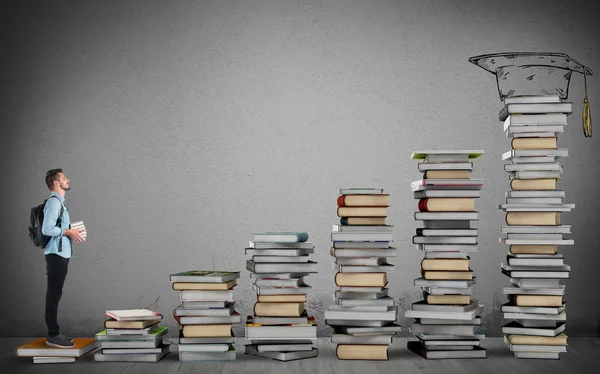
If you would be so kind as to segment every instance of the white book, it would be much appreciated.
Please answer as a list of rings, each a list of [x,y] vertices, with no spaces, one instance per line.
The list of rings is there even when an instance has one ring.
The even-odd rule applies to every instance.
[[[525,114],[521,115],[517,114],[511,114],[503,121],[503,125],[504,129],[510,126],[519,126],[530,125],[534,126],[539,125],[561,125],[565,126],[568,124],[567,119],[567,115],[559,113],[554,113],[552,114]]]
[[[234,290],[220,291],[208,291],[204,290],[200,291],[194,290],[184,290],[180,292],[180,301],[217,301],[234,302]]]
[[[469,253],[467,252],[455,252],[433,251],[425,251],[424,258],[433,259],[441,259],[445,258],[450,259],[468,259],[469,257]]]
[[[380,249],[376,248],[372,249],[362,249],[358,248],[354,249],[334,248],[332,252],[335,257],[345,257],[349,258],[362,257],[394,257],[398,256],[398,250],[395,248]]]
[[[417,199],[427,198],[446,197],[465,197],[480,198],[480,190],[476,190],[422,190],[414,191],[414,198]]]
[[[505,194],[506,197],[521,198],[565,198],[565,191],[561,190],[548,191],[546,190],[531,190],[529,191],[507,191]]]
[[[439,170],[473,170],[473,163],[469,162],[463,163],[418,163],[418,171]]]
[[[504,127],[504,131],[509,134],[522,133],[529,133],[536,134],[533,136],[540,136],[540,133],[552,133],[550,134],[560,133],[564,132],[564,125],[509,125],[508,127]]]
[[[547,226],[518,226],[504,225],[500,228],[502,233],[511,234],[518,234],[516,233],[525,234],[532,234],[536,233],[543,234],[566,234],[571,233],[571,225]]]
[[[472,280],[427,280],[423,278],[418,278],[414,280],[414,286],[421,287],[436,287],[459,288],[469,288],[476,284],[476,277]]]
[[[56,363],[72,363],[76,361],[76,357],[33,357],[33,363],[35,364]]]
[[[334,224],[331,232],[348,233],[393,233],[394,225],[342,225]]]
[[[555,287],[549,288],[523,288],[516,286],[506,286],[501,289],[502,294],[511,295],[565,295],[565,285],[560,285]]]
[[[538,314],[557,315],[565,310],[565,303],[561,306],[557,307],[532,307],[518,306],[507,303],[501,306],[501,311],[505,313],[529,313]]]
[[[418,235],[429,237],[478,237],[478,229],[438,229],[418,228],[416,231]]]
[[[356,299],[334,298],[334,302],[342,306],[394,306],[395,304],[394,299],[388,296],[383,297],[375,300],[365,299]]]
[[[504,102],[506,104],[517,104],[538,103],[558,103],[562,102],[560,96],[556,95],[525,95],[523,96],[505,97]]]
[[[575,208],[575,204],[550,204],[546,205],[538,204],[500,204],[499,208],[507,212],[517,212],[521,211],[530,212],[562,212],[569,211]]]
[[[344,311],[367,312],[388,312],[393,308],[397,308],[396,306],[382,305],[376,305],[354,306],[347,306],[336,304],[332,304],[328,306],[328,310],[333,311]]]
[[[228,352],[230,344],[179,344],[177,351],[180,352]]]
[[[568,148],[560,148],[556,149],[538,149],[516,150],[511,150],[506,152],[502,154],[502,160],[508,160],[515,156],[518,157],[543,156],[566,157],[568,156]]]
[[[562,204],[562,198],[515,198],[507,197],[506,199],[506,203],[509,204],[540,204],[544,205],[555,204]]]
[[[540,314],[534,313],[504,313],[504,319],[525,320],[535,320],[558,321],[566,321],[566,312],[563,311],[557,315]]]
[[[134,321],[153,320],[158,318],[162,318],[162,315],[147,309],[128,309],[126,310],[107,310],[105,314],[109,317],[117,321]]]
[[[525,180],[540,179],[548,178],[549,179],[558,179],[561,177],[562,171],[516,171],[514,172],[509,172],[511,179],[521,179]]]
[[[522,163],[520,164],[504,164],[504,170],[507,171],[562,171],[562,165],[559,163]]]
[[[509,281],[514,285],[521,288],[558,288],[560,285],[558,279],[524,279],[510,278]]]
[[[556,240],[557,239],[551,240],[534,240],[512,239],[508,239],[500,238],[499,241],[500,243],[508,245],[574,245],[574,240],[570,239]]]
[[[470,288],[458,288],[436,287],[422,287],[422,290],[432,295],[472,295],[472,289]]]
[[[279,263],[283,262],[290,263],[307,263],[309,260],[309,255],[293,256],[277,256],[257,255],[252,256],[252,261],[255,263]]]
[[[521,335],[544,336],[552,337],[556,336],[565,330],[566,324],[564,323],[559,323],[554,326],[556,327],[526,327],[516,321],[512,321],[502,327],[502,333],[509,335]]]
[[[514,351],[514,355],[516,358],[529,359],[554,359],[558,360],[559,358],[559,352],[540,352]]]
[[[372,188],[349,188],[347,189],[340,189],[340,195],[363,194],[383,194],[384,189]]]
[[[512,157],[508,159],[507,160],[515,164],[524,163],[549,163],[556,162],[557,158],[556,156],[537,156],[521,157],[515,156],[517,157]]]
[[[363,257],[357,258],[351,258],[335,257],[334,263],[338,265],[345,265],[368,266],[379,266],[383,265],[387,263],[386,258],[369,257],[361,258]]]
[[[393,310],[385,312],[363,312],[343,310],[343,311],[328,310],[324,312],[324,318],[327,320],[368,320],[395,321],[397,317],[397,313],[396,310]]]
[[[470,320],[474,319],[478,315],[479,315],[482,309],[482,305],[480,307],[467,312],[443,312],[425,311],[421,311],[407,310],[404,314],[405,318],[430,318],[437,319],[460,320]]]
[[[305,295],[313,293],[313,288],[308,285],[303,285],[299,287],[258,287],[254,284],[252,284],[252,291],[258,295]]]
[[[507,130],[504,135],[508,138],[528,138],[535,137],[539,138],[550,137],[556,137],[560,136],[563,132],[515,132],[509,133]]]
[[[507,239],[516,240],[563,240],[563,233],[508,233],[506,236]]]
[[[414,220],[478,220],[478,212],[414,212]]]
[[[561,102],[559,103],[522,103],[506,104],[499,114],[499,120],[503,121],[511,114],[535,114],[558,113],[568,114],[572,112],[572,103],[568,102]]]
[[[331,241],[356,241],[360,242],[369,241],[375,241],[388,242],[393,241],[393,233],[391,232],[386,233],[370,232],[331,232]]]
[[[306,248],[300,249],[296,248],[292,249],[287,248],[273,249],[263,249],[245,248],[245,255],[270,256],[282,256],[291,257],[307,255],[314,253],[314,248]]]

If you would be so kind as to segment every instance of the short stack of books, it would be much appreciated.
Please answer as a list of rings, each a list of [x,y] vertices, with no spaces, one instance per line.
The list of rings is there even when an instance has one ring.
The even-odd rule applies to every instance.
[[[562,102],[559,96],[529,96],[524,97],[507,97],[500,116],[507,137],[511,139],[511,149],[501,157],[505,162],[504,168],[510,179],[510,189],[506,194],[506,202],[499,207],[506,215],[501,231],[505,236],[499,241],[509,246],[507,261],[501,265],[503,273],[509,277],[511,286],[502,288],[502,292],[508,296],[508,302],[501,307],[505,319],[512,320],[502,328],[505,338],[505,343],[517,358],[535,358],[558,359],[561,352],[566,352],[567,337],[564,333],[566,317],[564,299],[565,286],[559,284],[559,280],[569,278],[570,267],[563,263],[563,255],[558,253],[557,245],[574,245],[574,240],[565,239],[562,235],[570,233],[570,225],[561,225],[561,212],[569,212],[575,205],[562,203],[566,192],[555,189],[563,168],[558,158],[568,156],[568,148],[558,148],[557,140],[567,122],[567,114],[571,112],[571,104]]]
[[[39,338],[33,341],[17,347],[16,352],[17,357],[31,357],[34,364],[43,363],[72,363],[76,361],[76,358],[80,357],[97,348],[97,341],[93,338],[73,338],[74,346],[70,348],[51,347],[46,344],[46,338]]]
[[[177,345],[179,358],[181,362],[206,361],[230,361],[236,359],[236,352],[232,330],[232,324],[241,323],[241,317],[235,310],[234,288],[240,276],[240,272],[222,271],[188,271],[170,275],[173,289],[179,291],[181,303],[173,312],[176,322],[182,327],[180,331]]]
[[[304,278],[312,273],[317,273],[316,264],[308,258],[314,251],[314,244],[308,241],[308,234],[304,232],[264,232],[253,234],[253,240],[245,250],[246,255],[252,255],[251,260],[247,260],[246,266],[253,281],[253,289],[257,295],[253,315],[248,316],[245,328],[245,338],[252,343],[245,346],[245,353],[281,361],[288,361],[318,356],[318,351],[311,342],[317,338],[317,324],[315,319],[307,312],[305,302],[308,294],[312,293],[312,287],[305,283]]]
[[[335,329],[330,341],[337,344],[336,351],[337,358],[343,360],[389,360],[388,347],[392,342],[393,336],[402,330],[397,322],[397,307],[393,298],[388,296],[387,273],[393,271],[394,266],[387,262],[387,258],[397,256],[397,250],[389,245],[393,240],[393,226],[386,224],[387,208],[389,204],[389,194],[385,194],[382,189],[366,188],[341,189],[337,201],[337,213],[341,223],[334,225],[331,235],[332,245],[330,253],[334,258],[335,283],[339,288],[334,295],[334,302],[325,313],[325,323]]]
[[[107,310],[106,315],[111,318],[105,321],[105,329],[96,334],[96,339],[99,343],[100,350],[94,354],[94,361],[101,362],[156,362],[160,360],[170,352],[169,345],[163,343],[163,336],[168,332],[168,327],[160,325],[162,315],[147,309],[131,309],[127,310]]]
[[[412,158],[419,161],[418,170],[423,173],[423,178],[411,184],[415,199],[419,200],[415,220],[423,222],[423,227],[417,229],[412,243],[425,254],[421,264],[421,277],[415,280],[414,285],[422,288],[423,300],[413,303],[412,310],[405,311],[405,317],[416,319],[409,329],[419,340],[407,343],[407,349],[428,359],[461,358],[486,358],[486,350],[480,345],[485,336],[479,331],[482,321],[480,316],[483,306],[472,296],[472,287],[476,281],[470,266],[470,256],[478,250],[478,229],[471,224],[479,219],[475,207],[475,200],[480,197],[483,180],[470,177],[473,167],[472,161],[483,154],[483,150],[422,150],[413,152]]]
[[[80,233],[80,235],[83,239],[85,241],[87,237],[87,230],[83,222],[84,221],[77,221],[70,224],[70,226],[71,229],[78,229]]]

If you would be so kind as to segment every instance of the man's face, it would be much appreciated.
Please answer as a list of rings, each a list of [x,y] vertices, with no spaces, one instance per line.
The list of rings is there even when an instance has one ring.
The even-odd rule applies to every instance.
[[[59,178],[57,182],[61,189],[65,191],[71,190],[70,189],[70,182],[68,178],[62,173],[58,173]]]

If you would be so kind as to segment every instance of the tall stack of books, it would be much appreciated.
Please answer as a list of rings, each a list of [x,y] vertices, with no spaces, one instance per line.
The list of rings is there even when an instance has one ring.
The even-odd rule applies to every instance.
[[[241,317],[235,310],[234,288],[241,272],[221,271],[187,271],[170,275],[173,290],[179,291],[181,305],[174,310],[173,314],[176,321],[182,327],[179,332],[177,348],[180,362],[204,361],[230,361],[236,359],[236,352],[232,330],[232,324],[241,323]]]
[[[387,208],[389,204],[389,194],[385,194],[382,189],[368,188],[340,189],[340,195],[337,200],[337,213],[341,223],[334,225],[331,235],[332,245],[330,253],[334,258],[335,283],[339,288],[334,295],[334,302],[325,313],[326,324],[335,328],[331,341],[337,344],[336,351],[337,358],[343,360],[389,360],[388,347],[392,342],[393,336],[402,330],[397,322],[397,307],[394,299],[388,296],[387,273],[393,271],[394,266],[387,262],[387,258],[397,256],[397,250],[389,245],[393,240],[393,226],[386,224]]]
[[[420,162],[418,167],[424,178],[411,183],[414,196],[418,201],[418,211],[414,216],[415,220],[423,222],[423,227],[417,229],[412,243],[425,254],[421,264],[421,277],[415,280],[414,285],[422,288],[423,299],[412,304],[412,310],[405,311],[405,317],[416,319],[409,329],[419,340],[407,343],[407,349],[428,359],[459,358],[486,358],[486,350],[480,345],[485,336],[479,331],[482,321],[480,316],[483,306],[473,297],[472,290],[475,280],[470,265],[470,256],[478,250],[478,229],[472,226],[472,221],[478,221],[478,213],[475,208],[475,200],[480,197],[483,180],[470,177],[473,167],[472,161],[483,154],[483,150],[423,150],[413,152],[412,158]]]
[[[17,346],[16,353],[17,357],[31,357],[34,364],[55,363],[74,363],[78,357],[80,357],[97,348],[97,341],[93,338],[73,338],[74,346],[69,348],[63,348],[48,346],[46,343],[46,338],[39,338],[18,347]]]
[[[244,337],[252,343],[245,346],[245,353],[281,361],[288,361],[318,356],[318,349],[313,346],[313,340],[317,338],[317,324],[315,318],[310,315],[306,309],[307,295],[313,292],[313,288],[305,283],[304,278],[312,273],[317,273],[316,262],[310,261],[309,255],[314,253],[314,244],[308,241],[308,234],[304,232],[264,232],[253,234],[253,240],[245,250],[245,254],[253,257],[245,265],[249,271],[257,297],[253,314],[247,317]]]
[[[156,362],[160,360],[170,352],[169,345],[163,343],[163,336],[168,332],[168,327],[159,325],[163,315],[147,309],[131,309],[127,310],[107,310],[106,315],[111,318],[105,321],[105,329],[96,334],[96,339],[99,343],[100,350],[94,354],[94,361],[101,362]]]
[[[563,170],[558,158],[568,156],[568,148],[558,148],[557,141],[567,122],[567,114],[571,112],[571,103],[565,103],[557,96],[546,96],[507,97],[500,116],[507,137],[511,139],[511,150],[501,156],[505,162],[504,169],[509,175],[510,189],[506,194],[506,202],[499,207],[505,214],[505,223],[500,230],[504,235],[499,241],[509,246],[506,263],[501,264],[502,272],[509,277],[511,285],[502,289],[502,293],[508,295],[508,302],[501,307],[505,319],[511,320],[501,329],[505,336],[505,343],[517,358],[535,358],[558,359],[560,352],[566,352],[567,337],[564,333],[566,317],[564,299],[565,286],[559,284],[559,280],[569,278],[570,267],[563,263],[563,255],[558,253],[557,245],[574,245],[574,240],[565,239],[562,235],[570,233],[570,225],[561,225],[561,212],[570,211],[575,205],[562,203],[566,193],[555,188]]]

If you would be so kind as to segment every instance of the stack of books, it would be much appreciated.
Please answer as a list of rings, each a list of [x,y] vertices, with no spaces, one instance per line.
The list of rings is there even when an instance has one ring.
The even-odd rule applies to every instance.
[[[325,312],[325,323],[335,329],[331,341],[336,344],[336,357],[342,360],[389,360],[388,347],[392,342],[393,336],[402,330],[397,322],[397,307],[394,299],[388,296],[387,273],[393,271],[394,266],[387,262],[387,258],[397,256],[397,250],[389,245],[393,242],[393,226],[386,224],[387,208],[389,204],[389,194],[385,194],[382,189],[368,188],[340,189],[340,195],[337,200],[337,213],[341,223],[334,225],[331,235],[332,245],[330,253],[334,258],[335,283],[340,288],[335,291],[333,304]]]
[[[87,237],[87,231],[83,221],[77,221],[70,224],[70,226],[71,229],[78,229],[80,233],[80,235],[83,239],[85,241]]]
[[[96,340],[93,338],[73,338],[74,346],[70,348],[51,347],[46,344],[46,338],[38,338],[33,341],[17,347],[16,352],[17,357],[31,357],[34,364],[45,363],[72,363],[76,361],[76,358],[80,357],[93,350],[98,347]]]
[[[245,353],[281,361],[288,361],[318,356],[318,350],[313,345],[313,340],[317,338],[317,324],[315,318],[310,315],[306,309],[307,295],[313,292],[312,287],[304,282],[304,278],[312,273],[317,273],[316,262],[309,260],[309,255],[314,253],[314,244],[308,241],[308,234],[304,232],[265,232],[253,234],[253,240],[245,250],[246,255],[253,256],[246,264],[247,270],[251,271],[252,286],[257,295],[257,301],[254,306],[253,314],[247,317],[244,337],[252,343],[245,346]]]
[[[568,148],[558,148],[557,141],[567,122],[567,114],[571,112],[571,103],[562,102],[559,96],[528,96],[524,97],[507,97],[500,116],[507,137],[511,139],[511,150],[503,154],[504,168],[510,179],[510,189],[506,194],[506,202],[499,207],[506,214],[500,242],[509,246],[506,263],[501,264],[502,272],[510,278],[511,285],[502,289],[502,293],[507,295],[509,301],[501,307],[505,319],[511,320],[501,329],[505,336],[505,343],[517,358],[535,358],[558,359],[561,352],[566,352],[567,337],[564,333],[566,317],[564,299],[565,286],[559,284],[559,280],[569,278],[570,267],[563,263],[563,255],[558,253],[557,245],[574,245],[574,240],[565,239],[562,235],[570,233],[570,225],[561,225],[561,212],[567,212],[574,208],[574,204],[564,204],[565,191],[557,190],[557,182],[563,172],[559,158],[568,156]]]
[[[105,329],[96,334],[96,339],[99,343],[100,350],[94,354],[94,361],[101,362],[156,362],[160,360],[170,352],[169,345],[163,343],[163,336],[168,332],[168,327],[160,325],[162,315],[147,309],[131,309],[127,310],[107,310],[106,315],[111,318],[105,321]]]
[[[478,221],[478,213],[475,208],[475,200],[480,197],[483,180],[471,178],[474,160],[483,154],[483,150],[422,150],[413,152],[412,159],[420,161],[418,167],[424,178],[411,183],[414,196],[418,201],[418,211],[414,216],[415,220],[423,222],[423,227],[417,229],[412,243],[425,254],[421,264],[421,277],[415,280],[414,285],[422,288],[423,300],[413,303],[411,310],[405,311],[405,317],[416,319],[409,329],[419,340],[407,343],[407,349],[428,359],[459,358],[486,358],[486,350],[480,345],[485,336],[479,331],[482,321],[480,316],[483,306],[473,297],[472,290],[475,280],[470,265],[470,256],[478,251],[478,229],[472,226],[472,221]]]
[[[201,361],[230,361],[236,359],[236,352],[232,330],[232,324],[241,323],[241,317],[235,310],[234,288],[240,276],[240,272],[222,271],[188,271],[170,275],[173,290],[179,291],[181,304],[173,312],[176,322],[182,327],[179,332],[177,349],[180,361],[184,362]]]

